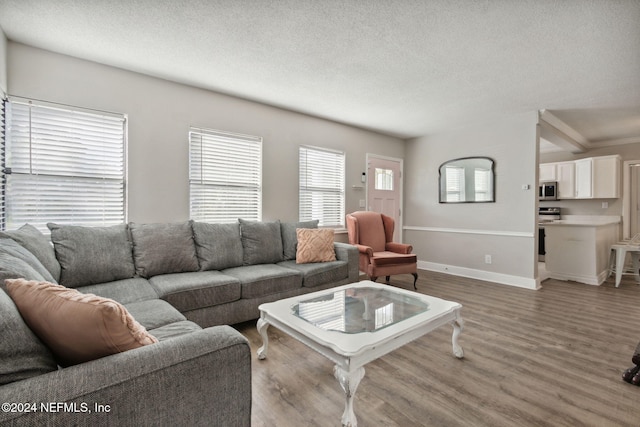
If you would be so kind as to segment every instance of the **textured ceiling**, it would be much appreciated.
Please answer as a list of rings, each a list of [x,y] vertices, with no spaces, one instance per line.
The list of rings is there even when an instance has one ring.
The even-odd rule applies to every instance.
[[[546,109],[594,142],[635,137],[640,141],[640,0],[394,0],[253,0],[0,0],[0,26],[10,40],[57,52],[342,122],[404,138],[425,135],[470,122],[497,119],[509,113]]]

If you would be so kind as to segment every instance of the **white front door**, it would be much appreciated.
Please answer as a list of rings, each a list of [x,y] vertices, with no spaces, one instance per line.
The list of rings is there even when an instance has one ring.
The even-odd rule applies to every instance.
[[[394,236],[393,241],[401,243],[402,231],[402,159],[390,158],[367,154],[367,210],[382,213],[393,218],[395,222]]]

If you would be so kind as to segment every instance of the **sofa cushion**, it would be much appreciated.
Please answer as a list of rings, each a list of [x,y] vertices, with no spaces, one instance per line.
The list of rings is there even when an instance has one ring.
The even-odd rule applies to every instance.
[[[11,238],[30,252],[35,256],[50,273],[54,280],[59,282],[61,268],[55,254],[54,248],[50,240],[35,227],[29,224],[26,224],[16,230],[0,232],[0,237],[4,237]]]
[[[331,262],[321,263],[314,263],[300,264],[293,260],[278,263],[277,265],[299,271],[303,276],[303,281],[302,283],[304,287],[313,287],[333,282],[337,282],[341,280],[348,279],[348,263],[345,261],[339,260]]]
[[[135,273],[131,247],[128,237],[127,225],[123,224],[106,227],[91,227],[67,225],[60,225],[53,223],[46,224],[51,231],[51,239],[54,244],[56,255],[61,267],[60,284],[69,287],[74,287],[106,282],[133,277]]]
[[[241,232],[241,238],[243,249],[243,265],[269,264],[279,262],[283,260],[283,256],[282,241],[279,221],[268,222],[256,221],[250,221],[239,219]]]
[[[151,277],[161,274],[197,271],[199,267],[193,236],[191,221],[176,223],[139,224],[133,223],[129,224],[132,238],[134,259],[136,272],[143,277]]]
[[[26,325],[13,301],[4,291],[0,290],[0,385],[25,379],[57,370],[57,364],[51,352]]]
[[[193,233],[196,247],[197,255],[201,270],[220,270],[233,267],[241,266],[243,263],[243,250],[240,233],[240,227],[239,223],[224,224],[215,224],[200,222],[193,222]]]
[[[200,326],[193,322],[186,320],[172,323],[150,330],[149,332],[160,341],[162,341],[197,331],[202,329]]]
[[[6,289],[5,284],[5,279],[13,279],[24,278],[31,280],[44,281],[44,278],[26,262],[6,253],[0,252],[0,289]]]
[[[255,265],[245,266],[228,269],[221,271],[226,275],[235,277],[241,282],[242,290],[242,298],[254,298],[278,293],[294,289],[299,289],[302,285],[302,274],[297,271],[273,264]]]
[[[25,275],[20,275],[12,278],[27,278],[35,280],[45,280],[51,282],[56,282],[51,274],[33,254],[14,240],[6,238],[0,238],[0,255],[4,255],[15,258],[23,263],[26,263],[29,267],[37,272],[37,276],[32,278]],[[3,270],[6,274],[10,274],[10,271]],[[9,278],[10,277],[8,275],[2,279]],[[10,270],[10,266],[4,265]],[[15,272],[16,275],[20,273]]]
[[[76,290],[45,282],[29,281],[22,279],[9,279],[6,283],[9,294],[14,301],[26,323],[34,332],[52,351],[61,365],[73,365],[157,342],[128,312],[124,306],[115,301],[90,294],[82,294]]]
[[[157,299],[158,295],[147,279],[137,277],[126,279],[103,283],[85,286],[76,288],[79,292],[94,294],[106,298],[114,299],[120,303],[125,304],[153,299]]]
[[[178,310],[165,301],[160,299],[141,301],[125,304],[125,306],[134,318],[148,330],[152,330],[169,324],[186,320],[185,316],[181,314]]]
[[[296,257],[296,263],[305,263],[326,262],[335,261],[336,257],[334,247],[334,233],[333,229],[297,229],[297,237],[298,243]]]
[[[241,298],[241,287],[240,282],[237,278],[222,274],[218,271],[198,271],[200,272],[178,273],[155,276],[148,280],[159,296],[181,312],[212,306],[237,300]]]
[[[296,229],[301,228],[308,228],[313,229],[317,228],[319,221],[317,220],[311,220],[313,221],[293,222],[281,222],[281,233],[283,248],[283,260],[291,260],[296,258],[297,244],[297,236]]]

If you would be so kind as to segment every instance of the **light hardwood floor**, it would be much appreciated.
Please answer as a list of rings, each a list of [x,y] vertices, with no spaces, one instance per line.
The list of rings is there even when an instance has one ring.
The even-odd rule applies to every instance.
[[[640,286],[626,277],[619,288],[615,288],[611,279],[600,287],[549,279],[543,282],[543,288],[535,291],[420,270],[418,292],[462,303],[465,327],[459,339],[466,355],[461,361],[452,355],[450,326],[441,328],[365,366],[366,373],[355,395],[355,410],[360,426],[640,426],[640,388],[623,382],[620,375],[631,363],[632,354],[640,339]],[[252,422],[253,427],[290,426],[339,426],[344,404],[343,393],[332,373],[332,362],[273,327],[269,328],[269,358],[260,362],[254,353],[262,343],[253,321],[235,326],[249,339],[253,353],[252,370],[253,401]],[[391,283],[411,290],[412,277],[394,276]]]

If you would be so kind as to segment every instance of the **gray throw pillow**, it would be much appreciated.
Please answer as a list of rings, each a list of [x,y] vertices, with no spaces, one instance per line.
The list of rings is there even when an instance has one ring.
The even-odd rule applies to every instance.
[[[240,234],[240,227],[239,223],[225,224],[215,224],[200,222],[193,222],[193,231],[198,259],[201,270],[220,270],[228,268],[241,266],[243,263],[243,249]]]
[[[134,277],[135,273],[131,245],[128,238],[127,225],[123,224],[106,227],[91,227],[67,225],[60,225],[53,223],[46,224],[51,231],[51,239],[54,244],[56,255],[61,267],[60,284],[71,287],[107,282]]]
[[[0,289],[0,336],[0,381],[0,385],[22,380],[57,370],[57,365],[52,354],[48,349],[35,335],[25,323],[13,301],[4,291]]]
[[[33,254],[17,242],[12,239],[4,238],[0,238],[0,255],[5,262],[0,267],[2,282],[8,278],[24,278],[28,280],[42,280],[54,283],[58,283],[51,274]],[[24,268],[25,263],[29,268]]]
[[[319,220],[310,220],[312,221],[294,222],[285,222],[281,223],[281,231],[283,250],[283,256],[284,260],[292,260],[296,258],[297,246],[297,239],[296,228],[309,228],[316,229],[318,226]]]
[[[0,232],[0,237],[11,238],[25,248],[35,256],[50,273],[57,282],[60,278],[61,268],[55,254],[54,248],[50,240],[35,227],[29,224],[25,224],[17,230]]]
[[[130,223],[136,272],[141,276],[147,278],[162,274],[198,271],[199,267],[193,235],[192,226],[192,221],[175,223],[142,224]]]
[[[241,234],[241,238],[243,249],[243,265],[269,264],[279,262],[283,260],[283,256],[282,241],[279,220],[272,222],[250,221],[239,219]]]

